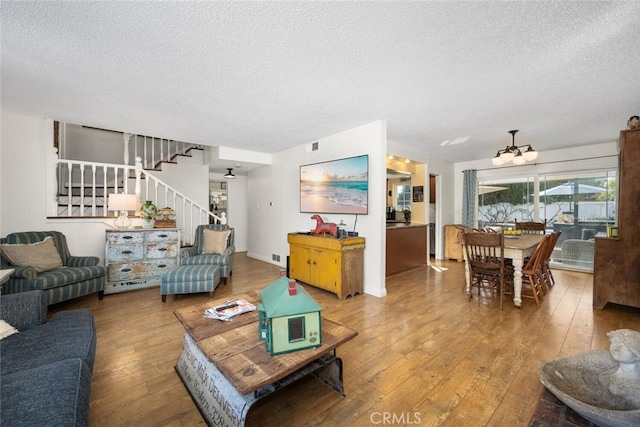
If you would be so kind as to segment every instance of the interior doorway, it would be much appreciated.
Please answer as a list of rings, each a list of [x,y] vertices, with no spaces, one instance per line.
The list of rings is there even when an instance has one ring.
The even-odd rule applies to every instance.
[[[430,174],[429,177],[429,212],[428,216],[429,220],[429,254],[430,258],[436,258],[436,230],[438,229],[437,224],[436,206],[437,200],[437,184],[437,176]]]
[[[209,185],[209,210],[218,216],[223,216],[223,214],[227,215],[227,203],[228,199],[227,194],[227,182],[225,181],[210,180]],[[213,218],[210,218],[210,222],[214,222]]]

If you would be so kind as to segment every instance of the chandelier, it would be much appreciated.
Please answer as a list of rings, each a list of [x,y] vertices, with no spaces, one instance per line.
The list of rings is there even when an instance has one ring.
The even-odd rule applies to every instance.
[[[508,132],[512,135],[512,144],[504,149],[497,152],[496,156],[492,159],[492,163],[497,166],[513,161],[514,164],[519,165],[523,164],[527,161],[531,161],[536,159],[539,153],[533,149],[529,143],[521,146],[515,146],[515,135],[519,130],[512,130]],[[528,147],[526,151],[521,151],[524,147]]]

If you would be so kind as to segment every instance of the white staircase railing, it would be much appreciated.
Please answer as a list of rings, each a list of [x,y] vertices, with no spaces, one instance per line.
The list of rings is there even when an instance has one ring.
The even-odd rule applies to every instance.
[[[57,187],[55,196],[57,205],[55,216],[64,218],[77,217],[101,217],[116,216],[117,212],[107,211],[108,195],[115,192],[136,194],[141,202],[151,200],[158,208],[169,207],[176,211],[176,226],[182,229],[181,235],[187,245],[195,235],[195,229],[198,225],[212,222],[226,224],[227,220],[225,213],[219,216],[193,201],[144,169],[142,160],[138,155],[134,166],[72,160],[58,159],[56,154],[55,164],[56,168]]]
[[[123,133],[124,150],[123,157],[123,164],[130,165],[130,155],[132,154],[134,159],[142,158],[143,169],[152,170],[157,169],[159,164],[163,162],[171,163],[175,163],[175,157],[182,155],[187,156],[189,151],[195,149],[199,150],[203,149],[202,145],[195,144],[167,139],[128,133]],[[133,141],[133,148],[129,147]]]

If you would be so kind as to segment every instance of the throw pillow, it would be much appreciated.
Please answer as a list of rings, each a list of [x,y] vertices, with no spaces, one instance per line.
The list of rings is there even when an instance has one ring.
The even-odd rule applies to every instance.
[[[204,237],[203,254],[222,254],[227,246],[227,240],[231,232],[230,230],[223,231],[219,231],[207,229],[204,229]]]
[[[19,332],[17,329],[2,319],[0,319],[0,340],[1,340],[9,336]]]
[[[28,266],[33,267],[38,273],[62,267],[62,261],[57,248],[55,244],[55,240],[51,236],[47,236],[43,241],[30,244],[4,244],[0,245],[0,249],[4,257],[14,266]]]

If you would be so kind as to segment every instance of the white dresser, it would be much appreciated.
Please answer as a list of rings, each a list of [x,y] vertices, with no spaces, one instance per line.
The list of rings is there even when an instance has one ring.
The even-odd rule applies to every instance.
[[[133,229],[124,231],[114,230],[106,230],[105,265],[107,269],[107,283],[104,290],[106,295],[156,286],[160,286],[161,276],[166,272],[178,266],[180,253],[180,230],[176,228],[164,228],[160,229]]]

